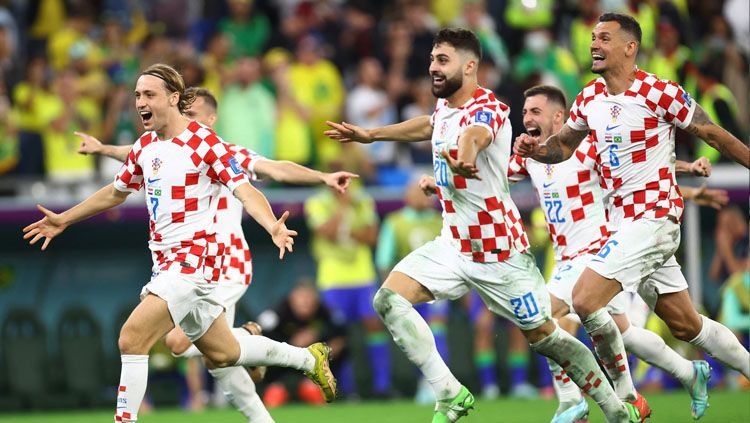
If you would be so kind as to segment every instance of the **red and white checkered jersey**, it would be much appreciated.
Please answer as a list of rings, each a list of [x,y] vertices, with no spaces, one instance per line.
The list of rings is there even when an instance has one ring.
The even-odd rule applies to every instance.
[[[224,246],[216,237],[214,223],[219,193],[219,182],[233,191],[238,186],[249,181],[238,162],[212,130],[192,120],[184,132],[169,140],[158,140],[155,132],[146,132],[135,142],[125,162],[115,178],[114,185],[117,190],[133,192],[145,188],[146,202],[150,217],[150,236],[149,247],[152,252],[154,272],[177,272],[187,274],[203,274],[207,281],[216,282],[220,279]]]
[[[215,221],[215,228],[218,240],[225,245],[224,259],[222,270],[222,283],[250,284],[252,277],[252,256],[241,225],[244,209],[242,204],[231,192],[228,188],[222,186],[219,198]],[[226,143],[227,149],[237,160],[239,164],[252,180],[258,179],[254,171],[255,162],[265,158],[252,151],[232,143]]]
[[[446,99],[440,99],[431,118],[433,129],[432,140],[434,169],[438,195],[443,209],[443,227],[441,235],[463,254],[469,256],[476,262],[496,262],[505,260],[517,251],[526,251],[529,245],[519,213],[510,196],[507,175],[507,166],[510,155],[511,129],[508,119],[509,108],[497,99],[492,91],[479,87],[465,104],[456,108],[449,107]],[[459,136],[470,126],[478,126],[488,129],[493,141],[477,155],[476,163],[481,180],[467,178],[452,173],[441,153],[445,149],[455,160],[457,153]]]
[[[581,255],[595,253],[607,242],[609,234],[603,200],[604,196],[596,169],[596,147],[587,136],[570,159],[557,164],[547,164],[515,155],[511,156],[508,172],[510,182],[517,182],[529,176],[536,191],[544,213],[555,252],[555,260],[559,262],[572,259]]]
[[[637,69],[634,82],[627,91],[617,95],[608,95],[603,77],[593,80],[579,93],[572,107],[567,125],[576,130],[590,130],[590,136],[596,144],[602,182],[609,200],[609,218],[613,228],[618,228],[623,221],[635,220],[643,217],[660,218],[671,216],[680,220],[684,206],[683,200],[676,183],[674,165],[675,161],[674,144],[676,127],[685,128],[690,124],[696,105],[687,92],[675,82],[659,79],[653,75]]]

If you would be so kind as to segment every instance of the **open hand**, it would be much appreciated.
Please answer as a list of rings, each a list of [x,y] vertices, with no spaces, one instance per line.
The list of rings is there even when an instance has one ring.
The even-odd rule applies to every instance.
[[[372,143],[373,139],[368,130],[355,125],[343,122],[341,124],[329,121],[326,121],[326,124],[333,129],[324,131],[324,134],[330,138],[338,141],[342,143],[356,142],[361,143]]]
[[[728,193],[726,190],[718,189],[708,189],[705,183],[701,187],[696,189],[691,198],[692,201],[701,206],[708,206],[718,210],[727,204],[729,200]]]
[[[460,160],[453,159],[450,155],[448,151],[444,150],[441,153],[442,156],[446,161],[449,167],[454,174],[465,177],[469,179],[473,179],[482,180],[478,175],[479,169],[475,165],[471,163],[467,163]]]
[[[353,173],[342,171],[331,173],[324,174],[324,181],[326,185],[335,189],[339,192],[343,194],[347,189],[350,183],[352,178],[359,178],[359,175]]]
[[[41,239],[45,238],[41,248],[42,251],[45,251],[51,240],[65,230],[68,225],[64,223],[61,216],[47,209],[40,205],[36,206],[45,216],[44,218],[23,228],[24,235],[22,239],[30,239],[29,244],[32,245]]]
[[[284,255],[286,251],[292,252],[293,250],[294,239],[292,237],[298,234],[295,230],[290,230],[286,227],[285,222],[289,215],[289,211],[285,211],[283,214],[273,225],[270,232],[274,243],[279,249],[279,259],[283,259]]]
[[[538,152],[539,148],[539,143],[537,139],[528,135],[530,134],[523,133],[516,138],[513,148],[514,153],[522,157],[526,157],[526,158],[534,156]]]
[[[73,133],[81,139],[81,143],[78,150],[78,154],[98,154],[101,150],[102,144],[99,140],[92,136],[88,134],[81,132],[77,131]]]

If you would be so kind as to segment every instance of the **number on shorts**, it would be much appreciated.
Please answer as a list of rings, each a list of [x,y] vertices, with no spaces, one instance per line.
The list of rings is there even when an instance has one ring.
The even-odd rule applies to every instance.
[[[615,240],[609,240],[601,249],[597,255],[598,257],[605,258],[608,256],[611,251],[610,245],[611,246],[617,246],[618,242]]]
[[[567,264],[562,268],[560,269],[554,277],[553,279],[558,280],[558,281],[561,280],[561,274],[567,271],[572,269],[572,265],[568,264]]]
[[[523,320],[535,316],[539,311],[537,305],[531,292],[528,293],[519,298],[514,298],[510,300],[510,304],[514,307],[513,312],[516,317],[520,320]],[[521,309],[522,306],[525,307],[525,314]]]

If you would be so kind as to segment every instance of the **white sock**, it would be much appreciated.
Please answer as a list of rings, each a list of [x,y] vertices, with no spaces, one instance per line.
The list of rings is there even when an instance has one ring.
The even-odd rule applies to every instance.
[[[204,355],[200,351],[195,345],[191,344],[190,347],[180,354],[176,354],[172,353],[173,357],[182,357],[186,358],[193,357],[201,357]],[[253,336],[248,331],[242,328],[231,328],[232,333],[238,338],[242,336]]]
[[[308,372],[313,370],[315,363],[315,357],[305,348],[296,347],[288,344],[275,341],[263,336],[241,336],[237,337],[240,347],[240,356],[235,365],[251,367],[258,366],[270,366],[289,367]]]
[[[553,386],[558,399],[560,403],[572,403],[577,404],[582,399],[582,395],[580,389],[570,378],[562,367],[552,359],[547,358],[548,365],[553,377]]]
[[[667,345],[662,338],[653,332],[648,330],[630,325],[628,329],[622,333],[622,337],[625,349],[648,363],[657,367],[667,372],[675,377],[684,385],[690,385],[694,375],[693,363],[683,357]]]
[[[228,400],[246,417],[253,423],[264,423],[273,422],[272,418],[262,402],[256,391],[255,385],[246,370],[241,367],[229,367],[208,370]]]
[[[630,374],[627,356],[620,333],[616,324],[606,309],[602,308],[588,316],[582,322],[592,340],[596,352],[613,384],[619,399],[626,401],[632,401],[636,399],[636,391]]]
[[[397,344],[404,352],[412,363],[417,366],[433,389],[438,400],[443,400],[455,397],[461,391],[461,384],[455,377],[438,353],[433,335],[427,323],[413,307],[411,303],[395,292],[387,288],[381,288],[376,294],[374,301],[375,308]]]
[[[578,386],[595,400],[602,410],[608,421],[620,421],[627,420],[628,412],[624,405],[618,398],[613,389],[608,383],[604,374],[597,364],[596,360],[590,350],[578,340],[563,330],[557,327],[552,334],[537,342],[530,345],[531,349],[549,358],[558,363]]]
[[[145,393],[148,379],[148,355],[121,355],[121,375],[117,398],[116,413],[114,417],[114,422],[137,422],[137,414]]]
[[[703,324],[700,333],[692,340],[689,343],[705,350],[708,354],[743,374],[746,378],[750,379],[750,354],[742,345],[733,333],[725,326],[702,315],[701,314]]]

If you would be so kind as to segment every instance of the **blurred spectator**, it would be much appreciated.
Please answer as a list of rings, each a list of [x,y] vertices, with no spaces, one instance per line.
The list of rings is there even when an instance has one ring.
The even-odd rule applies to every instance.
[[[305,202],[305,214],[308,226],[313,232],[311,250],[317,264],[317,282],[324,304],[334,313],[343,317],[348,324],[362,323],[367,333],[366,341],[372,379],[372,391],[377,396],[387,396],[390,392],[391,386],[390,363],[390,346],[387,335],[372,306],[372,300],[377,287],[377,278],[371,250],[377,242],[378,230],[378,219],[373,199],[362,189],[352,185],[344,194],[331,189],[321,190]],[[353,380],[340,376],[340,390],[349,394],[354,393]]]
[[[69,65],[71,57],[71,48],[77,44],[82,46],[88,59],[98,63],[100,56],[97,44],[89,37],[89,33],[93,28],[95,24],[95,16],[89,8],[85,7],[77,7],[71,11],[63,27],[59,30],[51,34],[48,41],[47,50],[50,64],[54,71],[59,71],[65,68]]]
[[[747,215],[742,213],[737,206],[728,206],[720,211],[717,216],[715,234],[716,249],[709,270],[709,277],[715,282],[721,283],[732,274],[746,270],[749,263],[748,252],[748,228]]]
[[[271,28],[270,23],[267,17],[255,9],[255,0],[228,0],[230,15],[219,22],[219,28],[220,32],[227,36],[231,46],[230,51],[230,57],[237,59],[244,56],[258,56],[264,51],[265,47],[271,36]]]
[[[581,88],[579,71],[575,60],[569,50],[559,46],[554,42],[552,32],[546,29],[536,29],[526,33],[524,37],[524,47],[518,58],[514,67],[515,79],[525,86],[540,84],[559,86],[564,90],[568,98],[575,98]],[[537,77],[536,82],[529,82]]]
[[[53,100],[49,88],[49,83],[45,59],[41,57],[34,57],[28,63],[26,69],[26,78],[14,88],[12,99],[14,111],[19,132],[19,162],[15,172],[22,175],[42,175],[44,171],[44,158],[41,133],[45,125],[43,117],[48,111]]]
[[[518,30],[526,30],[542,28],[551,28],[555,18],[554,9],[554,2],[551,0],[539,0],[532,2],[524,0],[508,0],[505,12],[505,21],[511,27]]]
[[[570,46],[573,56],[576,61],[581,72],[580,83],[582,86],[599,76],[592,73],[590,70],[592,63],[590,48],[591,42],[591,34],[594,27],[598,22],[598,19],[602,12],[600,5],[599,0],[581,0],[578,6],[578,13],[574,16],[570,26]]]
[[[629,0],[625,12],[631,15],[637,20],[641,27],[642,35],[642,41],[640,47],[640,53],[648,55],[652,52],[655,46],[656,38],[656,29],[659,15],[659,11],[656,2],[649,0]],[[569,96],[567,98],[575,98]]]
[[[204,83],[203,87],[210,90],[218,100],[221,97],[222,87],[222,81],[227,78],[232,71],[231,61],[229,55],[231,46],[230,41],[223,33],[217,32],[209,39],[206,51],[202,58],[202,65],[205,72]]]
[[[391,100],[381,86],[383,70],[379,61],[371,56],[360,61],[358,68],[358,84],[349,92],[346,102],[346,119],[351,123],[366,128],[371,128],[385,126],[396,122],[396,110]],[[398,143],[373,143],[364,145],[370,159],[379,169],[379,173],[385,172],[396,163]]]
[[[17,132],[13,120],[10,101],[5,83],[0,78],[0,175],[7,173],[16,167],[19,158]]]
[[[291,84],[290,77],[291,53],[281,48],[276,48],[269,51],[264,58],[264,64],[269,75],[276,95],[277,114],[276,127],[276,159],[292,161],[304,165],[311,165],[313,160],[313,139],[310,125],[311,111],[299,101],[295,94],[294,88]]]
[[[28,29],[29,43],[29,55],[39,55],[45,51],[48,38],[54,33],[60,30],[64,27],[66,18],[65,0],[41,0],[39,1],[29,2],[27,12],[30,25]]]
[[[99,63],[99,55],[95,55],[91,53],[91,49],[95,47],[85,41],[81,40],[73,44],[69,50],[69,67],[78,75],[76,90],[82,96],[90,97],[95,101],[99,103],[103,102],[108,90],[110,80]]]
[[[7,89],[12,90],[19,81],[21,77],[22,70],[20,56],[17,49],[17,40],[14,42],[11,25],[0,21],[0,77],[4,82]]]
[[[410,55],[408,59],[406,75],[411,80],[421,77],[428,73],[429,63],[429,55],[424,53],[432,50],[432,44],[434,35],[439,28],[436,20],[429,12],[426,0],[403,0],[402,16],[410,29],[411,37],[411,43]]]
[[[720,314],[720,320],[722,323],[741,337],[750,331],[750,270],[746,269],[735,273],[727,280],[722,288],[722,298]]]
[[[743,0],[727,0],[724,4],[723,14],[726,19],[731,26],[734,37],[738,45],[746,57],[750,57],[750,19],[747,18],[750,14],[750,2]]]
[[[732,92],[719,81],[721,66],[716,62],[702,66],[697,73],[697,99],[711,120],[740,139],[745,139],[739,124],[740,117],[737,102]],[[695,154],[696,158],[703,156],[715,163],[720,157],[720,152],[702,140],[698,140],[698,148]]]
[[[295,346],[304,347],[316,342],[326,342],[332,349],[331,355],[334,373],[341,379],[340,365],[346,358],[347,351],[346,328],[345,323],[336,314],[331,312],[321,303],[315,287],[303,280],[289,294],[282,302],[273,308],[262,312],[258,317],[258,321],[267,337],[280,342],[285,342]],[[296,387],[298,399],[319,404],[325,402],[319,389],[313,384],[311,390],[309,386],[312,382],[299,372],[292,369],[277,367],[269,367],[264,380],[271,385],[266,388],[263,401],[269,407],[281,405],[284,395],[280,393],[281,389],[288,392],[289,387]]]
[[[658,37],[656,45],[657,49],[644,67],[647,71],[656,75],[660,78],[684,84],[685,82],[681,75],[685,75],[685,67],[689,62],[691,55],[691,50],[686,46],[681,43],[680,35],[676,27],[670,21],[662,21],[658,26]]]
[[[119,19],[109,18],[104,23],[102,42],[101,44],[102,56],[100,64],[112,82],[116,84],[130,83],[135,77],[139,69],[137,61],[127,42],[126,35],[122,24]]]
[[[261,82],[261,68],[260,61],[253,57],[242,57],[237,62],[233,78],[223,89],[222,100],[222,106],[218,113],[217,131],[224,139],[252,150],[265,157],[275,158],[274,136],[276,112],[276,107],[273,96]]]
[[[478,37],[483,54],[483,57],[491,59],[502,73],[510,71],[510,59],[508,50],[502,39],[497,32],[495,22],[486,10],[485,0],[469,0],[464,3],[463,14],[453,22],[452,26],[465,28],[474,32]]]
[[[93,157],[76,153],[81,140],[72,132],[81,131],[98,136],[97,128],[101,118],[99,107],[93,98],[85,96],[78,92],[78,78],[74,69],[66,69],[58,74],[53,84],[54,95],[42,114],[44,154],[45,169],[50,180],[57,183],[72,184],[91,180],[95,170]]]
[[[414,101],[406,105],[402,112],[402,119],[406,120],[425,115],[430,115],[434,112],[436,105],[436,99],[432,93],[432,84],[431,79],[427,77],[423,77],[416,80],[412,85],[411,95]],[[431,171],[433,162],[431,141],[427,140],[422,142],[408,144],[411,152],[411,160],[414,165],[426,167]]]
[[[325,136],[323,132],[327,129],[326,120],[339,122],[345,97],[345,91],[339,70],[328,60],[322,58],[322,46],[319,39],[313,36],[307,36],[299,42],[296,52],[296,60],[291,66],[289,72],[289,78],[295,97],[299,103],[310,111],[310,126],[315,142],[317,159],[322,164],[327,164],[339,156],[341,149],[338,143]]]

